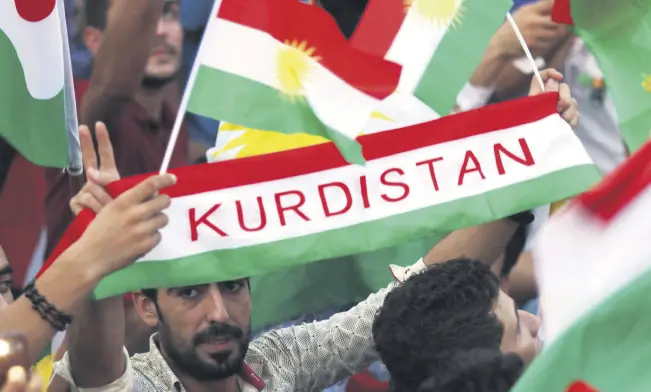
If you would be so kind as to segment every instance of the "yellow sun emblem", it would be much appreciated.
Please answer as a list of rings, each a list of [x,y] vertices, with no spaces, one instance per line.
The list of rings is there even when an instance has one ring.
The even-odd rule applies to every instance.
[[[229,155],[232,151],[236,151],[234,158],[241,158],[266,154],[310,146],[329,142],[324,137],[306,134],[285,134],[278,132],[259,130],[224,122],[220,124],[219,133],[225,135],[229,132],[243,132],[240,136],[226,142],[223,147],[212,152],[211,159],[215,160],[221,155]],[[395,121],[384,114],[375,111],[371,114],[371,118],[392,122]],[[358,136],[365,135],[361,131]]]
[[[463,12],[463,3],[467,0],[404,0],[405,8],[405,12],[412,8],[413,8],[417,14],[428,20],[431,23],[436,23],[440,28],[455,27],[460,23]]]
[[[308,47],[307,41],[285,40],[284,47],[279,50],[276,61],[276,67],[278,80],[281,91],[292,99],[303,96],[304,80],[309,76],[310,71],[313,66],[312,61],[320,61],[320,57],[314,55],[316,50],[314,47]]]
[[[642,87],[647,93],[651,93],[651,75],[644,74],[643,76]]]

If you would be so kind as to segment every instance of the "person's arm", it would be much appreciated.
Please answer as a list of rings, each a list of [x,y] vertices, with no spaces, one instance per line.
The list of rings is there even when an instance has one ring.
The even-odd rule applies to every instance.
[[[125,321],[124,308],[122,296],[118,296],[98,301],[86,301],[69,331],[70,336],[69,361],[72,376],[77,387],[88,388],[100,387],[110,384],[125,374],[127,358],[124,354],[125,331],[124,326]],[[101,357],[101,361],[93,360]]]
[[[502,70],[512,59],[507,47],[500,41],[500,36],[496,34],[491,40],[487,49],[484,54],[480,63],[469,80],[460,92],[457,98],[457,103],[453,111],[454,113],[466,111],[485,106],[489,101],[495,90],[495,81],[500,74]]]
[[[86,297],[104,275],[106,271],[101,268],[102,263],[95,262],[94,253],[82,244],[76,243],[63,253],[41,277],[35,282],[35,287],[44,298],[58,310],[67,314],[75,315]],[[32,302],[23,295],[15,303],[0,310],[0,332],[20,331],[26,336],[29,343],[29,350],[28,355],[30,363],[35,363],[38,359],[46,346],[50,344],[56,330],[32,308]]]
[[[102,121],[111,129],[115,129],[123,111],[139,87],[143,77],[145,68],[149,57],[158,22],[162,14],[164,4],[164,0],[113,0],[107,25],[104,32],[101,46],[93,61],[93,69],[89,87],[83,98],[80,115],[80,124],[86,124],[92,127],[98,121]]]
[[[456,231],[450,234],[427,254],[423,260],[427,266],[459,257],[465,257],[470,259],[477,260],[488,265],[494,263],[504,250],[508,242],[515,232],[518,226],[515,222],[507,219],[503,219],[474,227],[471,227]]]
[[[496,77],[495,88],[495,94],[498,99],[504,100],[524,94],[529,86],[533,73],[529,74],[524,73],[516,67],[512,61],[505,64],[504,67]],[[573,36],[569,36],[542,56],[548,68],[563,69],[570,48],[573,41]]]

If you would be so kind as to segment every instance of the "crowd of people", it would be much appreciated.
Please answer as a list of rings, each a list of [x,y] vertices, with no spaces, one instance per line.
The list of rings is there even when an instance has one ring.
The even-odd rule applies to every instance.
[[[549,205],[449,234],[410,267],[391,266],[392,283],[352,307],[305,323],[288,323],[256,332],[251,325],[252,302],[249,279],[182,287],[147,289],[98,301],[87,299],[102,277],[131,264],[161,241],[159,230],[169,223],[164,213],[171,199],[158,191],[176,183],[173,174],[153,176],[113,200],[105,188],[108,184],[123,177],[159,171],[187,78],[213,1],[207,0],[66,0],[85,175],[77,177],[59,169],[40,171],[28,167],[6,142],[0,141],[0,214],[3,218],[0,247],[0,333],[19,332],[26,342],[23,354],[25,365],[36,365],[59,331],[66,335],[52,356],[56,361],[49,380],[19,365],[7,370],[3,392],[70,391],[219,391],[230,392],[279,391],[383,392],[508,391],[542,348],[531,244],[538,228],[550,214]],[[540,66],[547,90],[559,92],[558,112],[573,128],[601,172],[610,172],[628,155],[617,126],[617,116],[591,53],[570,30],[551,21],[552,0],[515,1],[512,15]],[[506,22],[492,38],[477,69],[459,95],[455,111],[464,111],[522,96],[542,93],[512,27]],[[171,159],[171,168],[206,162],[206,151],[213,146],[219,129],[216,121],[188,113]],[[41,262],[51,253],[76,215],[85,207],[98,214],[81,237],[38,278],[26,267],[34,257]],[[319,0],[312,4],[330,12],[345,35],[350,36],[364,9],[366,0]],[[35,188],[35,206],[27,206],[21,181],[37,178],[46,185]],[[43,215],[15,227],[8,218],[32,208]],[[28,249],[28,257],[14,257],[16,247]]]

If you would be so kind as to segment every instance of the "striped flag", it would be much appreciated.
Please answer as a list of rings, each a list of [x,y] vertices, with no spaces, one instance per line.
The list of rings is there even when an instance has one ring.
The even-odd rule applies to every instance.
[[[208,23],[196,61],[200,64],[190,94],[188,110],[197,114],[250,127],[289,134],[302,133],[321,136],[335,143],[348,162],[363,163],[363,158],[356,137],[384,98],[388,97],[396,89],[401,69],[399,65],[353,49],[338,28],[333,18],[323,9],[292,0],[222,0],[215,5],[216,14]]]
[[[404,93],[410,93],[441,115],[448,114],[455,105],[458,94],[478,66],[492,36],[503,23],[506,14],[512,6],[512,0],[369,0],[366,10],[351,40],[352,46],[373,55],[379,56],[402,65],[403,69],[398,90]]]
[[[77,132],[75,107],[68,45],[63,0],[2,0],[0,4],[0,87],[0,135],[26,158],[37,165],[53,167],[68,167],[81,168],[81,155]]]
[[[252,276],[319,260],[381,249],[436,233],[492,221],[514,213],[580,193],[598,179],[598,172],[569,126],[557,112],[558,93],[550,93],[490,106],[414,126],[358,137],[368,159],[366,166],[347,164],[331,143],[270,154],[172,170],[178,180],[175,185],[163,191],[173,198],[167,213],[171,223],[161,231],[162,242],[132,266],[108,276],[96,287],[95,296],[103,298],[147,287],[174,287]],[[46,265],[78,238],[94,216],[85,209],[73,222]],[[107,190],[115,197],[141,181],[146,176],[135,176],[110,184]]]
[[[647,391],[651,382],[647,366],[651,361],[651,341],[647,338],[651,325],[651,250],[648,239],[651,228],[651,143],[647,143],[595,188],[577,198],[564,210],[555,215],[541,231],[534,249],[547,346],[525,373],[513,391],[518,392],[586,391]]]
[[[634,151],[646,142],[651,126],[651,48],[648,43],[651,42],[651,2],[636,0],[556,0],[552,15],[555,21],[572,26],[575,33],[582,39],[596,59],[604,76],[606,87],[616,107],[621,132],[629,151]]]

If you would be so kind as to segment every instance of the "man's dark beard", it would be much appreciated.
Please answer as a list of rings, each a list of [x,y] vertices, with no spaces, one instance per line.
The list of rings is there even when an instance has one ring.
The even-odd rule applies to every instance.
[[[144,89],[151,90],[155,90],[159,89],[163,87],[169,83],[175,80],[179,72],[176,72],[166,77],[159,77],[149,76],[145,75],[141,81],[141,85]]]
[[[232,325],[216,323],[196,335],[192,343],[192,347],[179,347],[178,342],[174,339],[169,327],[165,322],[161,320],[159,334],[159,344],[177,369],[199,381],[213,381],[225,379],[241,372],[249,343],[250,330],[246,335],[242,330]],[[231,339],[239,343],[239,349],[237,355],[230,351],[211,355],[214,362],[209,364],[204,362],[198,357],[196,349],[199,344],[208,342],[218,338],[226,338]]]

